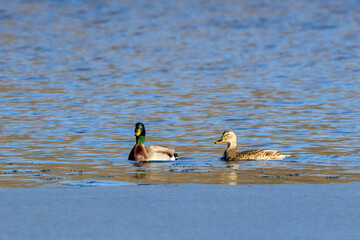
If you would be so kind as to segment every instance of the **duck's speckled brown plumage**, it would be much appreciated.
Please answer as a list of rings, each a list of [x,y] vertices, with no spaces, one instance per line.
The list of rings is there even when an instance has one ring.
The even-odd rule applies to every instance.
[[[266,150],[252,149],[248,150],[239,152],[237,150],[237,141],[236,134],[232,131],[225,131],[220,139],[216,142],[215,141],[216,144],[224,142],[226,142],[228,146],[224,153],[223,158],[224,160],[228,161],[251,160],[281,160],[286,157],[291,155],[286,155],[281,153],[277,150],[273,150],[265,149]]]

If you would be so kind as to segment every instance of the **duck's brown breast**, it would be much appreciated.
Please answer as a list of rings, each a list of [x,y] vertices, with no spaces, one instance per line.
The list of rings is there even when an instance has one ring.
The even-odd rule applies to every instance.
[[[146,150],[144,146],[145,145],[136,145],[134,149],[134,160],[137,161],[146,161],[148,159],[148,155]]]

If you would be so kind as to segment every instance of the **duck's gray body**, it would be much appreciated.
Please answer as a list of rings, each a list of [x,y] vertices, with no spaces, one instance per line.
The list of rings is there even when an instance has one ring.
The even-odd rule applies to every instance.
[[[159,146],[145,146],[141,144],[136,144],[131,151],[128,158],[129,160],[140,161],[170,161],[177,160],[177,154],[176,154],[174,149],[170,149],[165,147]]]
[[[135,125],[135,129],[136,143],[129,155],[128,158],[130,160],[145,162],[152,161],[168,161],[177,160],[177,156],[178,156],[174,149],[170,149],[165,147],[159,146],[144,146],[145,140],[146,131],[143,123],[136,123]]]

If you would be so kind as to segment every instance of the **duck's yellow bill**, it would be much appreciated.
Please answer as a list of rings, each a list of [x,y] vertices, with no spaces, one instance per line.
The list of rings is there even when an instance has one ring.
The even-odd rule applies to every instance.
[[[141,129],[137,129],[135,132],[135,136],[140,136],[141,132]]]
[[[218,144],[223,142],[224,140],[225,139],[221,138],[219,140],[214,143],[217,144]]]

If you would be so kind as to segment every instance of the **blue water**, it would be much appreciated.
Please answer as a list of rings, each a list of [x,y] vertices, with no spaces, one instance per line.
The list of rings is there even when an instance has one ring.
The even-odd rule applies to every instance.
[[[0,1],[0,169],[0,186],[53,186],[90,181],[128,183],[212,183],[225,184],[359,181],[359,132],[360,8],[359,1],[180,1],[16,1]],[[213,144],[227,128],[233,130],[238,134],[239,149],[260,148],[278,149],[293,156],[282,161],[229,164],[218,160],[226,146]],[[147,144],[159,144],[175,148],[181,157],[176,163],[138,165],[128,161],[127,156],[134,143],[133,128],[137,121],[144,122],[147,128]]]

